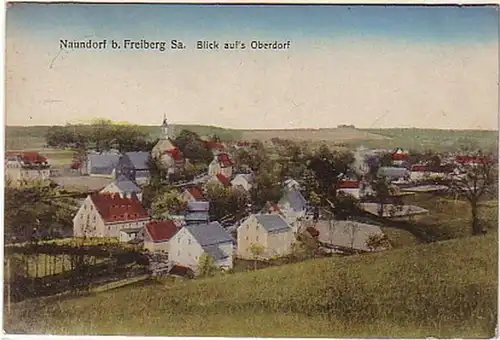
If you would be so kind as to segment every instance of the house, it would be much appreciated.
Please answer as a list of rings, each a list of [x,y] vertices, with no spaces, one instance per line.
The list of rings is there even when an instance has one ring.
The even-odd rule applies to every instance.
[[[189,268],[196,272],[202,254],[205,254],[213,258],[215,267],[231,269],[233,266],[233,256],[234,240],[228,232],[217,222],[213,222],[206,224],[186,225],[172,237],[169,243],[169,262],[174,265],[178,265]]]
[[[215,155],[211,163],[209,164],[208,173],[209,176],[215,176],[221,174],[228,178],[232,177],[233,166],[233,162],[228,154],[222,152]]]
[[[139,184],[143,184],[149,179],[150,173],[149,161],[150,161],[150,152],[127,152],[121,156],[118,162],[117,167],[116,173],[117,177],[124,177],[134,181]]]
[[[183,190],[180,196],[181,200],[185,202],[190,202],[203,201],[204,197],[201,191],[196,187],[192,186],[187,188]]]
[[[120,230],[120,232],[119,241],[125,243],[135,243],[137,244],[142,243],[142,240],[139,235],[140,235],[143,228],[141,227],[131,227],[129,228],[125,228]]]
[[[192,202],[187,202],[187,206],[185,218],[185,222],[187,225],[209,223],[209,213],[210,203],[206,201],[190,201]]]
[[[73,233],[75,237],[95,237],[118,238],[123,237],[121,230],[128,229],[141,228],[148,223],[150,219],[146,210],[134,194],[131,198],[125,197],[121,197],[119,193],[95,193],[88,196],[83,203],[73,219]]]
[[[263,214],[279,214],[283,216],[285,216],[284,215],[280,208],[278,204],[271,202],[268,201],[261,210],[260,213]]]
[[[206,185],[218,185],[222,186],[226,188],[231,187],[231,182],[229,179],[229,178],[222,174],[218,174],[213,176],[206,182]]]
[[[372,236],[384,237],[384,234],[379,226],[352,221],[320,220],[315,223],[314,228],[320,233],[316,236],[319,242],[328,248],[340,251],[360,251],[365,252],[372,251],[368,245],[368,242]],[[387,249],[385,246],[376,250],[383,250]]]
[[[253,177],[251,174],[237,174],[231,181],[231,185],[236,188],[241,188],[246,191],[250,191],[252,187]]]
[[[214,156],[219,154],[220,153],[225,152],[223,151],[227,148],[226,147],[222,142],[212,140],[209,140],[205,141],[205,143],[206,147],[212,152]]]
[[[382,206],[380,204],[371,202],[365,202],[360,204],[360,208],[365,212],[375,216],[380,216],[382,213],[382,217],[386,218],[397,219],[412,217],[422,215],[428,215],[429,211],[428,210],[414,205],[396,204],[389,203]]]
[[[300,190],[301,187],[299,183],[294,179],[288,179],[283,182],[285,190],[289,190],[291,189],[296,190]]]
[[[287,222],[293,226],[291,227],[296,227],[296,222],[302,219],[306,216],[307,208],[307,202],[303,195],[298,190],[294,189],[286,189],[282,197],[278,203],[280,210],[284,215]]]
[[[251,145],[251,143],[247,141],[238,141],[232,146],[236,149],[248,149]]]
[[[445,167],[432,167],[420,164],[416,164],[411,167],[409,176],[412,182],[417,182],[427,180],[431,180],[442,179],[446,178],[448,171]]]
[[[239,226],[237,230],[237,257],[244,259],[253,259],[257,254],[252,254],[252,245],[258,245],[262,247],[262,253],[257,256],[262,259],[286,256],[292,252],[292,246],[295,240],[294,231],[288,222],[281,216],[277,214],[259,214],[252,215]]]
[[[108,177],[112,178],[115,177],[116,171],[117,166],[121,156],[121,154],[114,152],[106,152],[96,153],[92,152],[87,154],[85,162],[85,165],[82,169],[82,175],[97,176]]]
[[[5,174],[6,180],[10,180],[12,184],[16,185],[26,181],[45,181],[49,180],[51,172],[51,167],[46,157],[36,152],[7,152],[5,160]]]
[[[391,154],[391,155],[393,161],[393,165],[399,166],[408,161],[409,156],[408,152],[407,152],[400,148],[396,148]]]
[[[104,193],[118,193],[122,198],[126,197],[131,198],[134,194],[142,203],[142,190],[136,182],[128,179],[124,176],[120,176],[119,178],[114,181],[110,183],[99,192]]]
[[[362,195],[361,188],[361,185],[362,187],[361,181],[353,180],[340,180],[338,184],[338,188],[337,192],[347,194],[352,196],[359,200]]]
[[[185,158],[180,149],[176,147],[170,138],[172,128],[170,130],[165,114],[164,116],[162,126],[162,134],[157,144],[153,148],[151,152],[151,156],[155,159],[159,160],[167,169],[167,173],[174,173],[185,166]]]
[[[393,182],[398,181],[402,181],[409,180],[410,173],[409,172],[406,168],[398,167],[380,167],[378,171],[378,175],[384,177]]]
[[[140,235],[140,236],[144,241],[144,248],[152,252],[168,252],[169,248],[169,242],[172,237],[181,229],[174,221],[170,220],[164,220],[162,221],[152,221],[145,225]]]

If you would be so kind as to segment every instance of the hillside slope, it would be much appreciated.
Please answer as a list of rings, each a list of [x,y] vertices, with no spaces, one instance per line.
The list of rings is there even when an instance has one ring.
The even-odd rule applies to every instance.
[[[385,337],[493,337],[497,318],[497,233],[483,236],[423,245],[376,254],[313,260],[291,265],[186,282],[180,282],[125,288],[85,297],[13,307],[11,315],[5,315],[5,331],[15,331],[58,334],[99,334],[213,336],[365,337],[370,336]]]

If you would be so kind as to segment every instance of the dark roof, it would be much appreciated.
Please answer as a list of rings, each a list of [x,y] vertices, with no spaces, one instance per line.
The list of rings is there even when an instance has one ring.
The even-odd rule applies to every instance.
[[[392,167],[380,167],[378,173],[379,175],[391,178],[395,178],[404,177],[408,175],[409,173],[407,169],[406,168]]]
[[[120,158],[120,155],[115,153],[101,153],[99,154],[88,154],[87,159],[90,164],[90,172],[94,174],[111,174],[116,167]]]
[[[224,259],[228,257],[219,247],[218,245],[207,245],[209,246],[204,246],[202,247],[206,254],[213,258],[216,262],[217,261]]]
[[[210,203],[211,202],[203,201],[193,201],[187,203],[187,210],[191,212],[205,212],[209,211]]]
[[[140,187],[133,181],[126,179],[120,179],[115,181],[115,185],[122,191],[126,193],[139,193],[142,191]]]
[[[122,197],[117,193],[112,194],[108,193],[95,193],[90,196],[92,201],[105,222],[122,222],[146,219],[149,218],[147,212],[135,195],[130,198],[126,197]]]
[[[141,151],[139,152],[129,152],[125,153],[125,156],[127,156],[131,163],[133,167],[137,170],[142,170],[149,169],[149,164],[148,164],[150,156],[150,152],[145,152]]]
[[[145,227],[146,230],[150,236],[153,242],[160,242],[169,240],[178,232],[180,228],[178,228],[172,220],[165,220],[163,221],[152,221],[148,223]]]
[[[255,217],[261,226],[268,232],[276,232],[287,231],[292,230],[290,226],[280,215],[276,214],[258,214],[260,215],[255,215]]]
[[[209,220],[209,213],[207,212],[188,212],[187,214],[186,212],[185,220],[188,221],[197,221],[208,222]]]
[[[184,227],[193,235],[193,236],[202,247],[224,243],[229,242],[234,242],[234,240],[228,232],[217,222],[210,222],[212,223],[204,224],[188,225]]]
[[[290,207],[296,212],[305,210],[306,208],[307,202],[306,200],[301,193],[297,190],[292,188],[285,191],[283,198],[282,197],[281,202],[286,201],[290,202]]]

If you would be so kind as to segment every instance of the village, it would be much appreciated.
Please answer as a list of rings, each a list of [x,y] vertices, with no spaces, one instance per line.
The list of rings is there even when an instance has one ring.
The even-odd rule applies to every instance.
[[[247,163],[249,150],[260,146],[248,141],[236,141],[228,142],[208,139],[203,141],[213,157],[209,163],[194,170],[189,178],[175,175],[184,172],[190,161],[175,143],[165,116],[161,125],[162,135],[151,151],[120,152],[112,150],[100,151],[87,150],[84,159],[74,160],[69,170],[72,178],[98,179],[97,185],[76,201],[78,205],[74,213],[72,229],[44,238],[63,238],[101,240],[103,245],[110,240],[139,249],[148,259],[148,274],[154,276],[179,275],[193,277],[216,271],[233,272],[236,261],[260,262],[273,261],[294,256],[299,252],[324,256],[353,254],[383,251],[391,248],[391,241],[381,228],[389,221],[414,221],[429,214],[429,210],[414,204],[411,198],[421,193],[449,195],[455,192],[451,183],[458,183],[465,178],[470,167],[492,163],[492,158],[459,154],[428,155],[426,159],[413,159],[409,152],[396,146],[392,149],[377,150],[360,147],[346,154],[348,160],[332,169],[323,169],[321,152],[328,153],[328,148],[320,149],[319,154],[299,176],[294,178],[291,171],[281,171],[281,178],[261,178],[268,174]],[[6,157],[6,176],[11,183],[58,180],[58,176],[45,156],[34,152],[9,152]],[[144,189],[159,177],[160,186],[168,186],[168,191],[146,198]],[[285,157],[285,163],[301,163],[301,148],[292,150],[292,155]],[[275,149],[283,148],[283,141],[275,140]]]

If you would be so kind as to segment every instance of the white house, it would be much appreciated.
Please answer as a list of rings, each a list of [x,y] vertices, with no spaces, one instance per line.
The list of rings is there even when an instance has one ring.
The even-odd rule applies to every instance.
[[[117,193],[123,198],[127,197],[130,198],[135,194],[138,199],[142,202],[142,190],[137,183],[124,177],[121,177],[110,183],[99,192],[104,193]]]
[[[298,222],[306,217],[307,207],[307,202],[303,195],[298,190],[294,189],[285,189],[283,196],[278,203],[279,208],[281,212],[285,217],[286,220],[295,230]]]
[[[128,238],[120,232],[124,230],[139,229],[145,226],[150,220],[148,213],[139,200],[134,196],[131,198],[123,198],[117,193],[112,194],[106,193],[95,193],[90,195],[86,198],[73,219],[73,235],[76,237],[95,237],[116,238],[124,240]]]
[[[202,254],[205,254],[213,258],[215,266],[222,268],[229,269],[233,267],[233,262],[234,240],[228,232],[217,222],[213,222],[206,224],[200,224],[186,225],[169,240],[169,262],[174,265],[178,265],[189,268],[196,272]]]
[[[181,229],[174,221],[170,220],[164,220],[162,221],[152,221],[147,224],[143,229],[140,235],[144,242],[144,249],[148,250],[152,252],[169,252],[169,242],[172,237]]]
[[[262,247],[262,253],[258,254],[259,259],[267,259],[275,257],[281,257],[291,253],[293,244],[295,241],[295,236],[292,228],[281,215],[275,214],[259,214],[252,215],[239,226],[237,230],[237,257],[244,259],[253,259],[257,254],[252,254],[252,246],[255,245]]]
[[[231,181],[231,185],[236,188],[241,188],[245,190],[246,191],[250,191],[252,187],[253,177],[251,174],[237,174]]]
[[[232,177],[233,166],[233,162],[230,157],[227,153],[219,153],[214,156],[214,158],[210,164],[209,163],[208,174],[210,176],[215,176],[221,174],[228,178]]]

